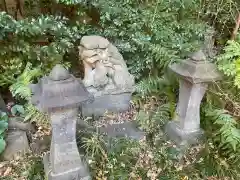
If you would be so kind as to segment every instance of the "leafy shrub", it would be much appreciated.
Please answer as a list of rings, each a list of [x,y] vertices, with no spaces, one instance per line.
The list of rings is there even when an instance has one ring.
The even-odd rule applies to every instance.
[[[181,2],[177,1],[155,1],[147,2],[143,1],[127,0],[117,1],[111,0],[101,1],[92,1],[92,5],[99,11],[99,24],[102,30],[103,31],[95,32],[108,38],[119,48],[127,62],[131,71],[135,76],[138,79],[148,75],[153,75],[158,76],[163,74],[163,69],[171,62],[179,60],[184,57],[190,52],[201,45],[201,39],[204,33],[206,27],[203,23],[191,20],[197,17],[193,12],[197,5],[186,0]],[[181,16],[177,13],[181,11]]]
[[[228,156],[235,155],[238,153],[240,153],[239,149],[240,143],[240,130],[237,126],[237,121],[232,116],[227,113],[227,111],[222,110],[214,109],[208,106],[207,107],[205,111],[206,118],[211,121],[212,121],[213,131],[211,132],[214,137],[214,140],[218,145],[219,150],[224,150],[221,152]]]
[[[43,73],[48,73],[55,64],[63,62],[63,56],[68,52],[74,47],[74,42],[81,37],[80,36],[77,28],[68,28],[67,24],[67,19],[55,16],[40,16],[37,18],[27,18],[23,20],[17,21],[15,20],[4,12],[0,12],[0,22],[1,32],[0,37],[1,41],[0,45],[1,49],[0,53],[1,65],[1,69],[0,84],[1,86],[14,84],[16,76],[20,75],[24,69],[27,63],[31,63],[35,67],[40,67]],[[46,45],[40,46],[40,43],[45,43]]]

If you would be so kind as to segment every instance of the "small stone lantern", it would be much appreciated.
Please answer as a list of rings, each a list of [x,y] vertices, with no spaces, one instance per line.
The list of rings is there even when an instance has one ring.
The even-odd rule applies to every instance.
[[[210,62],[206,61],[206,56],[201,50],[193,54],[189,59],[188,59],[179,64],[174,64],[169,67],[179,78],[179,87],[180,85],[179,93],[179,97],[177,106],[176,111],[176,115],[175,119],[167,124],[165,128],[166,133],[169,138],[179,145],[186,144],[193,144],[198,142],[199,138],[202,138],[203,132],[200,128],[200,107],[201,101],[207,89],[209,83],[216,81],[221,79],[221,76],[217,70],[216,66]]]
[[[52,138],[51,142],[50,153],[46,154],[43,159],[45,171],[47,176],[48,180],[87,180],[91,179],[88,171],[87,167],[82,160],[78,151],[76,140],[76,124],[78,113],[78,109],[81,104],[89,101],[94,100],[92,98],[85,88],[82,83],[73,76],[69,74],[67,70],[60,65],[56,65],[53,69],[48,77],[43,77],[38,84],[34,84],[30,85],[33,94],[32,101],[35,106],[42,112],[46,112],[50,115],[52,130]]]

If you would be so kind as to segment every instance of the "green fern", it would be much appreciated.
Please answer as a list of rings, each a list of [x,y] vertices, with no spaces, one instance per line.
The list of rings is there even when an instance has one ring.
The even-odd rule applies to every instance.
[[[40,68],[36,68],[32,69],[30,62],[29,64],[28,62],[23,72],[15,81],[15,83],[10,86],[10,90],[14,98],[15,97],[19,97],[26,100],[30,101],[31,95],[31,91],[29,87],[28,86],[34,79],[42,75],[42,70],[41,72]]]
[[[166,75],[162,77],[153,76],[149,76],[149,77],[142,80],[136,85],[136,92],[142,96],[143,97],[151,95],[164,95],[172,93],[173,89],[175,88],[177,83],[176,83],[174,78],[169,78],[166,73]]]
[[[218,69],[221,71],[228,77],[234,81],[234,85],[239,88],[240,88],[240,43],[237,41],[229,40],[231,41],[228,41],[226,46],[224,49],[224,53],[220,55],[217,59]]]
[[[233,154],[237,152],[239,153],[240,143],[240,129],[237,128],[237,122],[231,115],[227,114],[227,111],[209,108],[205,110],[206,116],[207,118],[212,120],[214,124],[217,126],[217,130],[215,133],[217,137],[213,138],[218,141],[219,145],[219,148],[225,150],[226,154]]]
[[[35,79],[41,76],[42,74],[42,70],[39,68],[32,68],[32,64],[28,63],[27,64],[24,71],[23,72],[15,81],[15,83],[10,86],[10,90],[13,96],[13,97],[22,99],[27,101],[27,103],[25,105],[25,121],[31,120],[44,122],[48,119],[47,115],[38,111],[31,103],[31,91],[29,87],[29,83],[30,85],[33,81]]]

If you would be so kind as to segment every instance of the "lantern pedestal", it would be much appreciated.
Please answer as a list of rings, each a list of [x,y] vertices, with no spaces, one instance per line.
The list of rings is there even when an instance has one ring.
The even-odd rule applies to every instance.
[[[48,180],[66,180],[70,179],[79,180],[89,180],[92,178],[88,175],[87,175],[84,177],[82,177],[82,174],[87,172],[83,172],[84,167],[86,170],[87,166],[82,166],[82,168],[71,169],[70,171],[65,172],[57,174],[53,173],[52,171],[52,167],[50,161],[50,152],[48,152],[45,156],[44,154],[43,160],[45,173]]]
[[[80,157],[77,146],[76,141],[76,124],[78,112],[78,108],[73,108],[69,109],[65,108],[62,108],[50,113],[52,130],[52,137],[50,153],[47,154],[44,158],[44,165],[46,168],[46,173],[48,177],[48,180],[60,180],[77,179],[75,180],[85,179],[89,180],[90,178],[87,168]]]
[[[204,137],[204,131],[201,129],[193,131],[189,130],[186,130],[182,129],[179,122],[175,122],[174,121],[170,122],[166,125],[165,130],[166,131],[169,138],[175,142],[178,146],[192,144],[196,144],[200,142]]]

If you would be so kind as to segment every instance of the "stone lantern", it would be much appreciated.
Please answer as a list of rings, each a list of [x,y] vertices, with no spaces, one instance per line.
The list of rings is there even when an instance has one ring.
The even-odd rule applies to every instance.
[[[51,142],[50,153],[46,154],[43,159],[45,171],[47,176],[48,180],[87,180],[91,179],[87,168],[78,151],[76,140],[76,124],[78,113],[78,109],[80,105],[89,101],[93,100],[92,98],[85,88],[82,83],[73,76],[65,69],[60,65],[56,65],[52,70],[48,77],[43,77],[38,84],[34,84],[30,85],[33,94],[32,101],[35,106],[41,111],[49,114],[51,120],[52,132],[52,138]]]
[[[187,143],[188,144],[193,144],[198,142],[199,138],[202,138],[203,132],[200,128],[200,107],[201,101],[207,89],[209,83],[216,81],[221,79],[221,76],[217,70],[216,66],[206,60],[206,57],[202,50],[195,53],[188,59],[179,64],[174,64],[169,67],[179,78],[179,97],[177,106],[175,115],[176,114],[175,118],[166,125],[165,130],[166,133],[169,138],[179,145]]]

